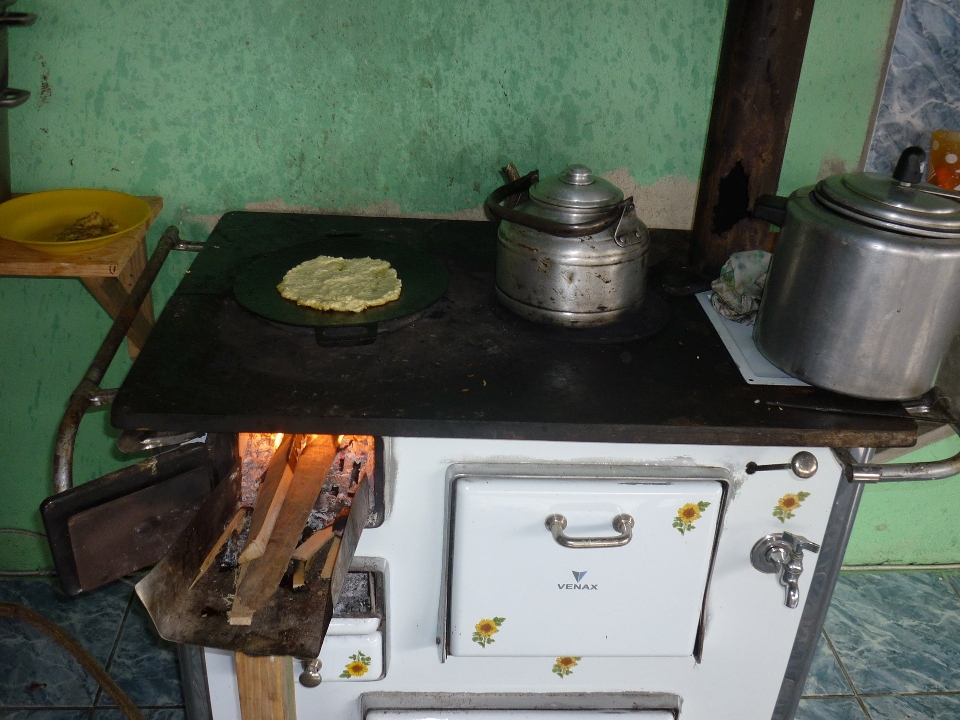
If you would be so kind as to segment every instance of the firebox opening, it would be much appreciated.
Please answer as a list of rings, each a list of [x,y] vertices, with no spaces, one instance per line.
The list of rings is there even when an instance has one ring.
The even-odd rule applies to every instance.
[[[375,438],[371,436],[353,435],[341,435],[336,438],[337,444],[336,453],[323,481],[323,487],[311,511],[304,530],[304,540],[321,529],[332,525],[342,512],[349,509],[360,480],[366,478],[372,483],[374,479],[376,460]],[[240,433],[238,439],[241,474],[241,507],[251,509],[256,505],[261,487],[272,459],[283,443],[284,435],[280,433]],[[289,462],[293,463],[305,445],[317,435],[295,435]]]

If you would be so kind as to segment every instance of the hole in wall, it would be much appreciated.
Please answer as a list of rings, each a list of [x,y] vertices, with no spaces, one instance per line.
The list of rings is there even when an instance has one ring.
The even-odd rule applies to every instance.
[[[726,176],[720,180],[718,188],[718,200],[713,209],[712,234],[718,236],[724,234],[742,220],[749,217],[749,197],[748,193],[749,177],[739,160]]]

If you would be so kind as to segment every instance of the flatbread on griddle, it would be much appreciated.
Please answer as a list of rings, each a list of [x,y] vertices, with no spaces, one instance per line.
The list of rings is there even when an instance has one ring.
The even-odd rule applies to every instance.
[[[348,259],[326,256],[320,256],[298,265],[287,272],[277,287],[282,297],[294,301],[300,305],[317,309],[350,312],[359,312],[367,308],[382,305],[400,298],[401,282],[396,272],[387,261],[369,258]]]

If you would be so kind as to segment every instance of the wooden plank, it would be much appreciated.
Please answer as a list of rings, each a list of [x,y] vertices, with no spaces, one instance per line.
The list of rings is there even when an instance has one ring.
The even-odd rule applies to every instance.
[[[49,255],[33,250],[13,241],[0,238],[0,276],[53,277],[117,277],[126,267],[144,240],[147,230],[155,220],[164,205],[161,197],[145,196],[145,200],[151,208],[151,218],[142,226],[120,236],[109,245],[89,252],[70,255]]]
[[[334,537],[332,544],[321,571],[320,577],[324,579],[331,579],[333,575],[336,562],[339,556],[341,541],[340,537]]]
[[[350,512],[341,538],[335,540],[336,547],[331,547],[321,572],[321,578],[330,577],[330,596],[333,602],[337,601],[343,583],[349,570],[360,537],[369,515],[370,491],[370,482],[367,476],[363,474],[356,489]],[[332,567],[327,567],[330,563],[329,557],[336,555]]]
[[[292,479],[297,458],[291,450],[294,446],[294,435],[285,435],[270,461],[259,489],[248,535],[248,541],[239,558],[241,563],[246,563],[262,555],[274,526],[281,507]],[[296,436],[296,446],[300,446],[302,436]]]
[[[229,618],[230,624],[241,625],[251,624],[254,613],[264,605],[276,592],[298,543],[308,516],[322,488],[324,480],[336,454],[337,446],[335,438],[329,435],[313,436],[299,456],[290,485],[277,515],[275,525],[262,555],[244,564],[244,574],[236,589],[234,603]]]
[[[242,720],[295,720],[294,682],[293,657],[274,656],[254,657],[239,652],[235,653],[236,671]]]
[[[145,236],[142,241],[136,244],[134,251],[126,265],[120,271],[117,278],[125,290],[129,294],[145,269],[148,260]],[[134,328],[143,328],[152,329],[155,322],[155,315],[151,290],[146,296],[139,309],[128,337],[128,351],[131,358],[135,360],[143,346],[143,342],[133,336]]]
[[[292,556],[296,560],[306,561],[318,552],[333,536],[333,526],[332,524],[317,531],[304,542],[296,548]]]
[[[145,269],[148,259],[145,241],[137,244],[127,264],[119,272],[118,279],[129,294],[136,282]],[[155,317],[152,300],[152,293],[148,293],[141,307],[141,312],[145,319],[152,325],[155,321]]]

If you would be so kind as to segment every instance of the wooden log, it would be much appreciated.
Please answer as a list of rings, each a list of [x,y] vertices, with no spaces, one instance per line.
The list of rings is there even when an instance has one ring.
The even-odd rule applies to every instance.
[[[320,575],[321,579],[331,579],[333,575],[335,566],[339,556],[341,542],[341,538],[335,536],[332,543]]]
[[[269,537],[262,555],[244,564],[244,574],[238,585],[229,619],[230,624],[241,625],[251,624],[254,613],[264,605],[276,591],[296,548],[310,512],[322,488],[324,480],[336,454],[337,444],[333,436],[321,435],[311,439],[298,458],[291,482],[278,512],[273,530]]]
[[[272,656],[254,657],[237,651],[235,655],[236,670],[241,716],[242,720],[296,720],[294,692],[294,681],[293,658]]]
[[[239,558],[242,564],[262,555],[293,477],[296,458],[291,451],[294,441],[294,436],[286,435],[271,459],[258,493],[247,542]]]
[[[312,557],[333,538],[334,528],[332,524],[319,530],[311,536],[303,543],[296,548],[292,556],[294,560],[306,561]]]
[[[292,576],[292,588],[295,590],[302,588],[306,585],[306,578],[307,562],[297,560],[294,569]]]
[[[814,0],[730,0],[727,12],[710,123],[702,168],[691,242],[691,267],[706,278],[717,278],[721,266],[733,252],[757,249],[770,249],[768,223],[752,220],[749,216],[757,197],[776,192],[814,4]]]

